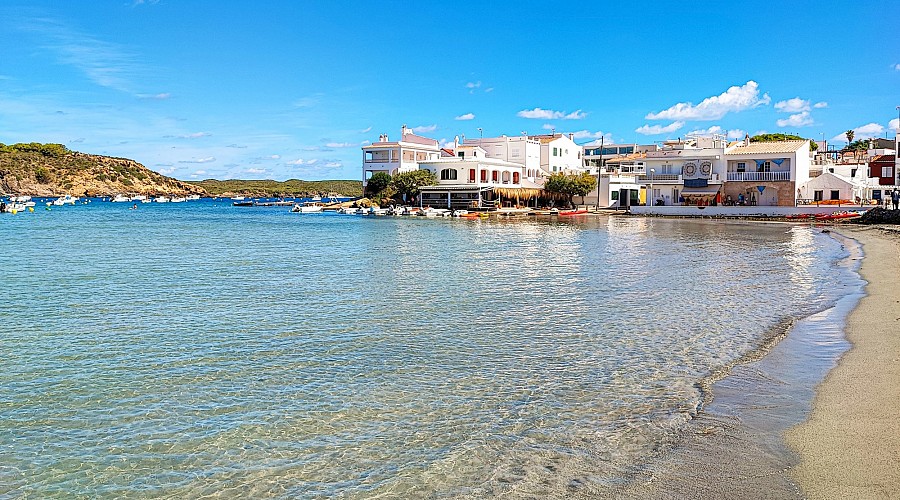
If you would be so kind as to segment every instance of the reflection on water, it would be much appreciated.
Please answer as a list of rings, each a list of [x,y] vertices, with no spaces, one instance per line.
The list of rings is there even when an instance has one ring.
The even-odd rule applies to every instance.
[[[131,213],[106,205],[6,220],[0,227],[0,252],[17,257],[4,278],[12,293],[0,304],[2,413],[0,424],[0,495],[173,496],[418,496],[563,495],[572,491],[597,491],[623,484],[634,467],[672,439],[703,402],[698,382],[757,347],[770,329],[787,317],[810,314],[834,302],[840,275],[829,268],[843,253],[840,245],[808,228],[624,218],[587,218],[583,220],[473,221],[307,216],[266,209],[242,210],[200,202],[181,211],[153,205]]]

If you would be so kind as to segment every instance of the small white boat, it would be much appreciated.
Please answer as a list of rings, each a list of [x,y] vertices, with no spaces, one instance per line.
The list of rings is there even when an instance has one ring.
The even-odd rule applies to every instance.
[[[142,202],[148,198],[144,195],[136,195],[131,197],[130,201],[135,202]]]
[[[32,197],[27,195],[22,195],[20,196],[11,196],[9,199],[10,202],[15,203],[25,203],[31,201]]]
[[[449,209],[437,209],[429,207],[428,208],[419,210],[418,216],[433,217],[443,217],[451,215]]]
[[[300,204],[295,204],[291,210],[291,212],[300,213],[317,213],[323,211],[324,205],[321,203],[310,201]]]
[[[309,199],[312,201],[315,202],[321,202],[322,200],[321,196],[317,195],[316,195]]]
[[[196,194],[193,194],[188,196],[185,198],[189,201],[196,201],[200,199],[200,195]]]
[[[172,203],[178,203],[185,202],[186,200],[186,198],[182,197],[172,197],[170,201]]]
[[[243,196],[235,196],[231,198],[231,199],[235,201],[244,201],[245,199],[245,197]]]
[[[130,198],[120,194],[117,194],[117,195],[109,201],[113,202],[131,202]]]
[[[65,204],[75,205],[79,198],[69,195],[65,195],[56,199],[51,203],[55,206],[61,206]]]
[[[153,199],[153,201],[157,203],[166,203],[170,202],[170,198],[166,196],[159,196]]]

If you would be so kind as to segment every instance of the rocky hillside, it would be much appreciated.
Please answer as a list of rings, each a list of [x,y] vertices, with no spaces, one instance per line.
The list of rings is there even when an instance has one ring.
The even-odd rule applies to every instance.
[[[112,196],[116,194],[142,194],[146,195],[165,194],[182,195],[195,193],[202,195],[207,194],[203,188],[170,178],[150,170],[134,160],[87,154],[71,151],[61,144],[49,144],[32,143],[8,145],[0,144],[0,196],[11,195],[52,196],[68,194],[76,196]]]
[[[293,179],[285,181],[263,180],[218,180],[208,179],[201,181],[190,181],[191,184],[201,187],[212,196],[228,196],[241,195],[259,197],[310,196],[314,195],[327,196],[335,195],[351,197],[357,197],[362,195],[362,181],[339,180],[307,181]]]

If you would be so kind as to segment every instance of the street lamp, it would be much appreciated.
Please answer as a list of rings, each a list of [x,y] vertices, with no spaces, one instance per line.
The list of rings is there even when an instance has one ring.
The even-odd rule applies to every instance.
[[[480,144],[483,140],[483,129],[480,127],[477,128],[477,129],[480,133]]]
[[[652,206],[651,200],[652,196],[652,181],[655,173],[655,169],[651,168],[650,171],[650,175],[649,190],[647,194],[647,206]]]

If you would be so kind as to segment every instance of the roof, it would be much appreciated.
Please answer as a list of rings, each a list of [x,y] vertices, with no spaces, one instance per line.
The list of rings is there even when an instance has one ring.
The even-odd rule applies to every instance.
[[[790,141],[768,142],[753,142],[746,146],[739,146],[730,150],[726,150],[725,154],[730,155],[757,154],[793,153],[800,149],[808,141],[802,140],[794,140]]]
[[[895,155],[877,155],[870,158],[870,163],[875,162],[886,162],[891,163],[895,162]]]
[[[439,146],[439,141],[432,139],[416,135],[411,133],[403,134],[400,140],[402,142],[412,143],[426,145],[435,146]]]

